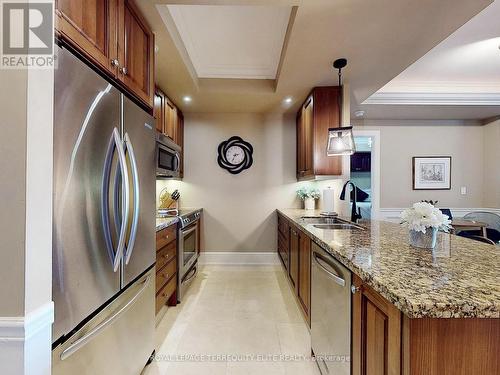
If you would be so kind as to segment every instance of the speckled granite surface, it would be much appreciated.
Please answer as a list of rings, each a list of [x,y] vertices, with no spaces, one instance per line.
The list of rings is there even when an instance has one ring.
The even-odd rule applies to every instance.
[[[318,211],[308,211],[296,209],[278,209],[281,213],[307,233],[321,247],[327,251],[397,307],[410,318],[462,318],[467,317],[500,318],[500,247],[444,233],[438,233],[438,243],[433,251],[411,247],[408,243],[408,230],[395,223],[372,221],[362,224],[367,230],[325,230],[316,228],[312,225],[301,222],[300,217],[320,215]]]
[[[174,217],[165,217],[161,218],[157,217],[156,220],[156,231],[159,231],[171,225],[176,224],[179,220],[180,219],[176,216],[172,216]],[[179,215],[188,215],[194,212],[199,211],[203,211],[203,209],[201,208],[183,208],[179,210]]]
[[[157,216],[156,221],[156,230],[157,232],[169,226],[177,223],[179,219],[177,218],[179,217],[170,217],[158,218]]]

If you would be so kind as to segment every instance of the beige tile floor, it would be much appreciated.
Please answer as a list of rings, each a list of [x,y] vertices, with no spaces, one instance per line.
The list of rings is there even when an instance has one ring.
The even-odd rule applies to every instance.
[[[276,374],[291,375],[319,375],[316,364],[310,360],[310,337],[308,329],[297,306],[287,281],[280,266],[203,266],[182,304],[169,309],[158,325],[156,335],[157,359],[144,370],[143,375],[201,375],[272,375]],[[266,360],[256,360],[257,355],[266,356]]]

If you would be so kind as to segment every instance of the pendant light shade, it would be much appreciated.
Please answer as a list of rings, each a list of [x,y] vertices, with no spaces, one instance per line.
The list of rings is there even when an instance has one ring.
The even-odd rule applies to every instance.
[[[347,155],[351,155],[356,152],[354,140],[352,130],[352,126],[347,127],[329,128],[329,134],[327,150],[327,155],[330,156]]]
[[[355,153],[355,145],[352,130],[352,126],[343,127],[329,128],[328,133],[327,156],[351,155]],[[339,87],[342,87],[342,70],[347,64],[347,60],[344,58],[334,60],[333,67],[338,70]],[[342,125],[342,101],[340,104],[340,117],[339,121]]]

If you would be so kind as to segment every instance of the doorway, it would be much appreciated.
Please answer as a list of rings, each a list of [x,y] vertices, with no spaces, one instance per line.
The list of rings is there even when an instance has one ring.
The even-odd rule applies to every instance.
[[[358,192],[357,201],[357,206],[363,219],[375,219],[379,217],[379,210],[380,206],[379,201],[380,193],[379,189],[380,183],[380,131],[354,130],[354,138],[356,149],[356,153],[350,156],[350,179],[363,193]]]

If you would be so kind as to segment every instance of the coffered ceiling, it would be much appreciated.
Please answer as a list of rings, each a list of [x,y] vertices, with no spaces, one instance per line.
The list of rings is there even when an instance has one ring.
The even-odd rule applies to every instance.
[[[136,0],[155,32],[157,49],[156,78],[158,85],[186,112],[295,112],[312,87],[337,84],[337,76],[331,65],[336,58],[345,57],[349,61],[344,73],[344,81],[351,88],[351,112],[360,108],[361,103],[419,59],[491,3],[490,0],[240,0]],[[190,96],[192,100],[188,103],[183,102],[183,96]],[[192,34],[192,44],[186,39]],[[181,19],[187,22],[183,27]]]

